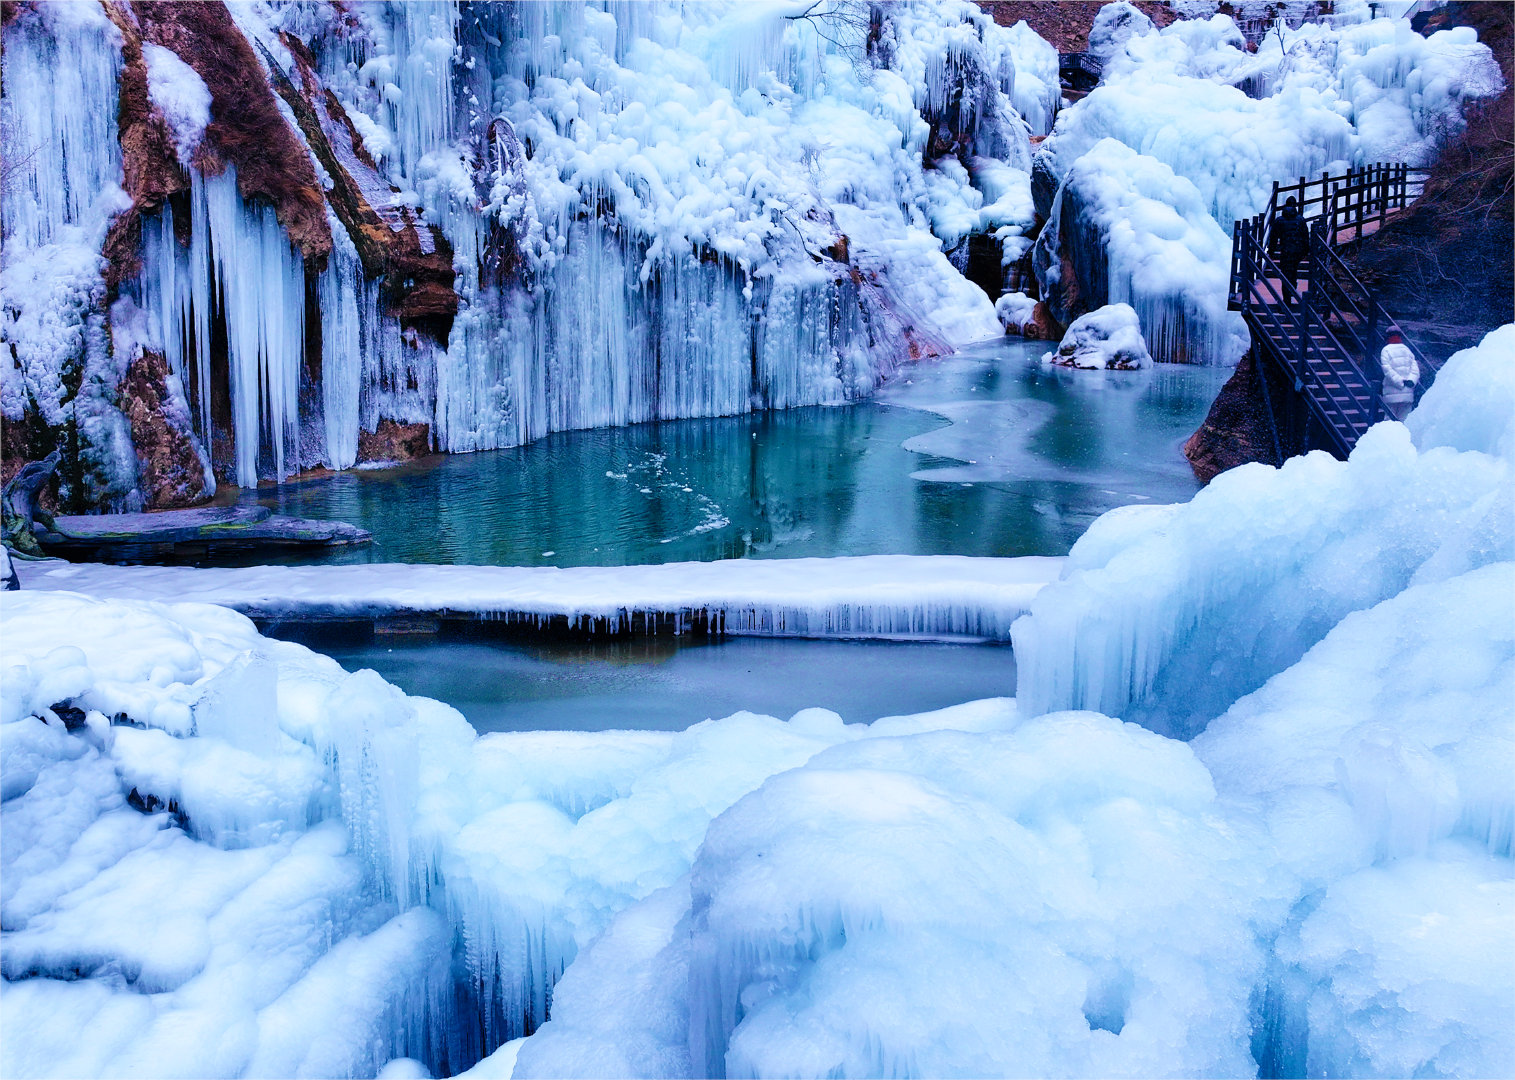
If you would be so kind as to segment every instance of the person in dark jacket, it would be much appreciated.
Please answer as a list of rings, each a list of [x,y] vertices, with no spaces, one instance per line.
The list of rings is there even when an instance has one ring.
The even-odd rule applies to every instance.
[[[1287,199],[1283,208],[1274,219],[1270,230],[1271,244],[1276,254],[1276,260],[1289,283],[1297,287],[1299,266],[1309,249],[1309,234],[1305,221],[1299,210],[1297,199],[1292,196]]]

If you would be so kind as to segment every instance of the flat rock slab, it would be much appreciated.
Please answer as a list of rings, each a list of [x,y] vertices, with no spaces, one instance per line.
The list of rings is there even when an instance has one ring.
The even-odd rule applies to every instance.
[[[135,514],[60,516],[54,519],[59,532],[41,532],[38,538],[47,553],[70,558],[110,562],[135,561],[268,549],[340,546],[369,543],[372,534],[349,523],[278,516],[262,506],[212,507]]]

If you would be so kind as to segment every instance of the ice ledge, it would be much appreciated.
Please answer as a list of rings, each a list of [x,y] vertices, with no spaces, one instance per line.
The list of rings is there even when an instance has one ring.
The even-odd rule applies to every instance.
[[[1009,640],[1010,627],[1044,585],[1059,578],[1065,560],[1051,557],[991,558],[956,556],[864,556],[827,559],[742,560],[638,566],[556,568],[390,564],[210,569],[32,562],[18,566],[23,589],[74,591],[102,598],[211,603],[229,607],[260,621],[310,620],[410,620],[421,630],[441,619],[498,620],[594,634],[706,632],[801,637]]]

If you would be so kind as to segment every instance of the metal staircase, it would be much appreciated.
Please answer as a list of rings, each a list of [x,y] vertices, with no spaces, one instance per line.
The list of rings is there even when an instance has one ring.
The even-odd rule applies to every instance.
[[[1377,360],[1386,332],[1396,324],[1335,251],[1336,246],[1372,232],[1416,197],[1424,175],[1405,166],[1374,165],[1287,185],[1276,184],[1266,212],[1234,224],[1229,307],[1242,312],[1252,335],[1253,351],[1277,458],[1317,447],[1345,459],[1367,428],[1390,415],[1382,399],[1383,376]],[[1297,285],[1289,282],[1270,254],[1270,229],[1279,204],[1293,194],[1309,224],[1310,249]],[[1406,339],[1422,370],[1416,401],[1434,378],[1437,365]],[[1285,400],[1275,402],[1269,384],[1285,386]]]

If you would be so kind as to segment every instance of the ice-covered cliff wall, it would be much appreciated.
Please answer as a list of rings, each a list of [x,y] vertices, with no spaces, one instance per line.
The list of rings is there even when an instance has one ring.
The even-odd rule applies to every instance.
[[[175,444],[192,472],[211,459],[222,477],[244,485],[318,464],[347,468],[360,456],[361,435],[384,424],[423,425],[438,450],[470,450],[516,444],[559,429],[845,400],[866,394],[902,361],[1000,332],[987,299],[959,273],[970,236],[1019,254],[1030,226],[1028,127],[1017,101],[1048,122],[1043,51],[958,0],[921,4],[596,5],[564,0],[546,4],[366,3],[10,5],[5,28],[5,202],[6,416],[20,431],[6,458],[25,458],[88,418],[87,454],[99,479],[70,494],[90,506],[140,502],[137,471],[151,472],[116,401],[127,368],[141,360],[192,425]],[[115,327],[106,312],[118,296],[130,299]],[[70,245],[68,259],[41,254],[59,241]]]
[[[1164,266],[1161,272],[1135,275],[1128,286],[1111,279],[1109,299],[1128,300],[1142,312],[1143,327],[1159,327],[1152,349],[1157,358],[1233,364],[1247,347],[1234,314],[1226,311],[1226,247],[1235,221],[1265,208],[1274,183],[1380,161],[1428,165],[1447,136],[1461,130],[1464,104],[1498,93],[1504,83],[1492,53],[1469,27],[1420,36],[1402,19],[1371,19],[1362,5],[1341,4],[1332,19],[1279,27],[1251,48],[1229,14],[1180,20],[1159,31],[1136,9],[1116,2],[1102,9],[1098,40],[1106,64],[1099,86],[1063,112],[1033,159],[1033,193],[1040,216],[1057,221],[1042,237],[1034,268],[1056,318],[1063,323],[1105,302],[1106,261],[1117,279],[1120,266]],[[1113,164],[1108,139],[1134,152]],[[1153,181],[1160,177],[1168,193],[1154,194]],[[1172,207],[1178,214],[1163,214],[1153,202]]]

